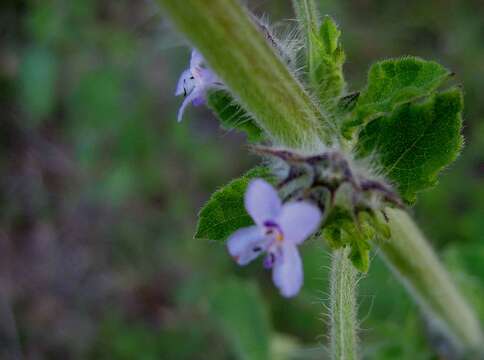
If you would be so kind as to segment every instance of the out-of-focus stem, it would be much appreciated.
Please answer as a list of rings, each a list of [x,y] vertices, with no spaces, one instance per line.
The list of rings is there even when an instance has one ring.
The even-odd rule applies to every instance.
[[[260,127],[278,144],[292,147],[313,149],[323,143],[328,143],[337,137],[336,127],[321,111],[311,99],[294,75],[290,71],[248,15],[247,10],[235,0],[212,0],[208,1],[192,0],[157,0],[173,21],[203,55],[210,66],[220,77],[245,108],[253,114]]]
[[[357,344],[357,306],[356,299],[357,271],[351,262],[348,258],[349,249],[337,249],[333,253],[331,272],[331,282],[330,301],[331,311],[330,315],[331,319],[331,352],[333,360],[353,360],[358,359]]]
[[[483,347],[484,339],[477,316],[460,294],[447,272],[439,260],[422,233],[406,212],[394,209],[386,209],[391,230],[391,239],[380,244],[381,253],[389,266],[402,281],[421,307],[431,323],[449,336],[458,346],[477,350]]]

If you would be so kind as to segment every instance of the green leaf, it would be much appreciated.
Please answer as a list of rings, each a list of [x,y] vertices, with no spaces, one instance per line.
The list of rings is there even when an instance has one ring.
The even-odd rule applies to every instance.
[[[345,87],[345,83],[343,73],[343,65],[345,61],[345,55],[340,40],[341,33],[334,21],[327,15],[323,21],[318,34],[310,34],[311,37],[316,37],[313,41],[315,45],[313,59],[309,69],[310,83],[320,100],[322,104],[330,109],[336,104]]]
[[[256,167],[241,177],[232,181],[228,184],[214,193],[199,213],[199,218],[195,238],[223,241],[234,232],[243,227],[252,225],[253,221],[246,211],[244,205],[244,195],[247,187],[250,181],[255,178],[262,178],[270,182],[274,182],[274,178],[271,174],[269,169],[265,167]]]
[[[326,109],[332,111],[344,89],[345,85],[342,69],[343,64],[345,60],[345,55],[340,42],[340,37],[341,33],[336,24],[329,16],[324,17],[322,23],[319,22],[319,14],[316,4],[314,0],[293,0],[293,5],[298,18],[301,31],[305,36],[306,59],[309,77],[309,83],[313,91],[318,97],[322,104]]]
[[[353,130],[360,125],[365,124],[374,119],[387,114],[392,111],[399,105],[421,98],[429,96],[441,86],[451,75],[449,71],[436,62],[428,61],[414,57],[404,57],[404,58],[384,60],[375,64],[370,68],[367,87],[360,95],[354,115],[343,127],[343,133],[346,137],[350,137]]]
[[[208,96],[208,105],[215,113],[219,119],[223,128],[227,130],[235,129],[246,133],[249,141],[254,142],[260,141],[264,138],[264,134],[254,121],[253,117],[246,112],[232,97],[227,91],[221,90],[210,92]]]
[[[228,341],[231,344],[238,359],[243,360],[269,360],[270,326],[267,310],[260,294],[255,287],[234,279],[226,282],[217,289],[211,302],[211,310],[214,318],[218,320]]]
[[[364,273],[368,272],[369,268],[370,261],[369,257],[370,251],[370,244],[366,241],[356,241],[354,245],[351,247],[351,251],[349,255],[349,258],[357,270],[358,270]]]
[[[328,15],[324,19],[320,29],[320,35],[323,48],[326,55],[334,55],[340,46],[339,40],[341,33],[334,21]]]
[[[455,88],[448,91],[435,95],[426,102],[419,104],[405,104],[396,109],[393,114],[372,121],[360,133],[358,148],[360,156],[375,156],[386,176],[393,180],[399,191],[401,197],[409,203],[413,203],[416,199],[417,192],[432,186],[437,182],[438,173],[452,162],[458,155],[463,143],[461,134],[463,102],[462,94],[459,89]]]

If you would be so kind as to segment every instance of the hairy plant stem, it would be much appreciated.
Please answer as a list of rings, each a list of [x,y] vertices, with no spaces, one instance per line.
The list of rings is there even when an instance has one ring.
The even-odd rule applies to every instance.
[[[422,233],[406,212],[394,209],[386,209],[391,230],[391,239],[380,244],[381,253],[389,266],[401,280],[419,304],[431,325],[446,334],[457,346],[477,350],[482,347],[484,339],[477,316],[462,297],[443,266],[430,246]]]
[[[316,61],[315,57],[314,40],[315,42],[314,34],[318,34],[320,25],[320,21],[318,17],[319,12],[318,11],[314,0],[293,0],[292,3],[299,22],[299,26],[301,30],[305,35],[305,46],[308,69],[310,72],[315,69],[315,65]]]
[[[252,113],[259,124],[276,144],[304,150],[313,149],[320,144],[326,144],[337,137],[336,128],[312,101],[301,85],[281,60],[252,22],[246,10],[234,0],[157,0],[173,21],[203,55],[209,64],[248,111]],[[408,215],[402,211],[388,209],[392,234],[392,240],[381,244],[381,254],[429,316],[436,319],[456,343],[473,348],[480,347],[483,340],[481,330],[472,310],[461,296],[424,237]]]
[[[332,359],[337,360],[353,360],[358,358],[357,345],[357,306],[356,299],[357,271],[351,262],[348,258],[349,250],[345,248],[333,251],[331,271],[331,289],[330,293],[331,299],[330,307],[331,329],[331,349]]]
[[[192,0],[158,0],[173,21],[203,55],[211,68],[215,71],[244,107],[253,114],[260,127],[278,144],[295,148],[308,148],[312,150],[323,143],[327,144],[337,137],[336,127],[312,100],[299,82],[283,62],[275,50],[266,39],[248,15],[247,10],[235,0],[212,0],[208,1]]]

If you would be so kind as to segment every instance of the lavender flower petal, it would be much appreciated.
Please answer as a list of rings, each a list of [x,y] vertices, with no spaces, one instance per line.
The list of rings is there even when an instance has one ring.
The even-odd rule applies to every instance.
[[[315,206],[307,202],[292,202],[284,204],[278,221],[284,235],[285,240],[293,244],[300,244],[314,232],[316,231],[321,221],[322,215],[320,210]]]
[[[181,105],[178,112],[177,119],[178,122],[181,122],[183,117],[183,114],[186,108],[190,103],[196,99],[201,96],[199,92],[194,90],[194,91],[187,96],[186,96]]]
[[[202,56],[197,50],[193,49],[191,53],[190,66],[191,69],[193,69],[197,67],[201,67],[204,62],[204,58]]]
[[[203,96],[199,96],[197,97],[192,100],[192,104],[195,106],[200,106],[205,104],[206,102],[205,98]]]
[[[297,247],[291,244],[285,244],[283,248],[282,247],[283,252],[282,256],[277,258],[273,270],[273,280],[275,284],[279,289],[281,294],[285,297],[291,297],[296,295],[302,287],[303,281],[303,272],[301,259]]]
[[[261,230],[258,226],[251,226],[240,229],[231,235],[227,241],[227,246],[229,253],[236,261],[240,265],[246,265],[267,249],[268,241]]]
[[[212,70],[204,68],[198,68],[193,72],[197,75],[200,86],[207,88],[205,89],[214,88],[223,88],[223,85],[217,76]]]
[[[256,224],[263,226],[265,221],[275,219],[277,218],[281,211],[282,205],[277,192],[269,183],[261,179],[254,179],[248,186],[245,196],[245,206],[247,211],[253,219]]]
[[[189,81],[191,76],[192,76],[191,72],[188,68],[187,70],[183,71],[178,81],[176,89],[175,96],[186,95],[186,85],[187,81]]]

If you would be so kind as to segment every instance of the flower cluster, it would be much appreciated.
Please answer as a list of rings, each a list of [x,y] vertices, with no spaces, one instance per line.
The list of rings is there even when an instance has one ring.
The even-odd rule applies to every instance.
[[[253,150],[260,155],[279,159],[287,168],[287,175],[279,186],[292,188],[287,197],[297,199],[312,198],[323,210],[328,205],[333,206],[336,195],[345,185],[349,185],[350,201],[354,211],[365,210],[380,210],[384,204],[403,208],[404,206],[396,191],[385,181],[381,179],[373,179],[359,172],[350,163],[343,152],[337,149],[329,150],[319,154],[307,156],[288,150],[254,145]]]
[[[301,260],[297,247],[314,232],[318,229],[322,216],[319,208],[306,201],[282,203],[276,190],[269,184],[261,179],[256,179],[249,184],[245,196],[245,208],[254,221],[255,225],[237,230],[228,240],[227,245],[229,252],[239,265],[246,265],[262,253],[267,253],[264,262],[264,268],[273,269],[273,280],[283,296],[292,297],[298,293],[303,283],[303,272]]]

